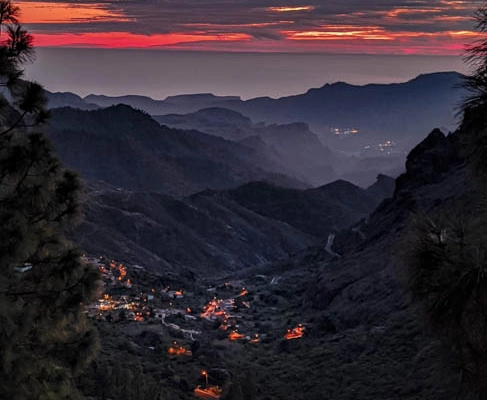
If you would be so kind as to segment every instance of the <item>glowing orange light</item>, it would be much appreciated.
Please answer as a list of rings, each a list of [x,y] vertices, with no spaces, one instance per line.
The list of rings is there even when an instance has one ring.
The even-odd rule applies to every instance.
[[[182,356],[188,356],[192,355],[192,352],[182,346],[177,346],[177,344],[175,343],[173,344],[175,345],[168,348],[168,353],[169,355]]]
[[[203,399],[220,399],[222,393],[222,389],[218,386],[214,386],[203,388],[199,386],[197,386],[194,390],[194,396]]]
[[[291,330],[292,329],[288,329],[285,335],[284,334],[284,338],[288,340],[292,339],[296,339],[300,338],[304,335],[305,327],[300,324],[299,325]]]
[[[242,334],[237,332],[238,331],[232,331],[228,336],[229,340],[232,341],[236,341],[240,339],[244,339],[245,337],[246,336]]]
[[[260,339],[259,334],[255,334],[253,338],[250,341],[250,343],[259,343],[260,341]]]

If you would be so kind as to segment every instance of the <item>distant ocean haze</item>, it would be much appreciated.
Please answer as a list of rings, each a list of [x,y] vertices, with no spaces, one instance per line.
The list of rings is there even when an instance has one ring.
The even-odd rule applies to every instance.
[[[163,99],[173,95],[195,93],[212,93],[218,95],[237,95],[245,99],[262,96],[279,97],[302,93],[313,87],[320,87],[327,83],[342,81],[353,84],[404,82],[422,73],[445,71],[468,72],[460,57],[434,56],[354,55],[274,53],[237,53],[145,50],[37,48],[37,60],[26,68],[27,78],[41,82],[49,91],[73,92],[82,96],[90,94],[102,94],[116,96],[128,94],[146,95],[156,99]]]

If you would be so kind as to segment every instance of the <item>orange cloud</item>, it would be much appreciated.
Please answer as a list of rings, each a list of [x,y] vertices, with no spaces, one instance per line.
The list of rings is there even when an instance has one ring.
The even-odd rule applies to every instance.
[[[310,6],[297,6],[293,7],[268,7],[267,10],[275,12],[291,12],[306,11],[310,11],[314,9],[316,7]]]
[[[229,24],[200,23],[189,23],[182,25],[190,28],[207,29],[212,30],[218,29],[239,28],[260,28],[276,26],[285,25],[291,25],[296,22],[289,20],[282,20],[280,21],[271,22],[251,23]]]
[[[423,14],[427,14],[438,13],[442,12],[442,9],[438,7],[434,8],[422,8],[418,9],[408,8],[396,8],[386,12],[385,14],[387,17],[394,18],[406,15],[413,16],[420,16]]]
[[[176,33],[149,35],[134,34],[122,32],[107,32],[103,33],[92,33],[72,34],[68,33],[58,34],[34,34],[35,46],[83,47],[120,48],[139,48],[162,47],[188,43],[215,41],[233,42],[250,40],[250,36],[238,33],[232,34],[228,34],[208,35],[203,32],[199,34],[180,34]]]
[[[472,1],[448,0],[417,1],[407,0],[392,6],[383,1],[359,2],[328,2],[317,0],[307,0],[303,6],[298,2],[285,6],[271,6],[264,0],[255,0],[251,7],[238,0],[227,0],[224,7],[219,0],[196,1],[192,0],[163,1],[73,0],[67,3],[62,0],[20,0],[21,18],[35,38],[37,46],[142,48],[161,47],[207,50],[242,51],[338,52],[395,53],[431,53],[460,54],[464,44],[477,37],[473,27],[472,13],[475,8]]]
[[[21,18],[23,23],[27,24],[74,23],[98,21],[109,21],[128,22],[132,19],[125,17],[122,13],[107,9],[104,4],[100,3],[85,4],[45,2],[21,2],[15,4],[21,8]]]
[[[353,39],[380,40],[394,40],[383,28],[372,26],[373,27],[344,25],[328,25],[323,27],[319,30],[309,31],[292,31],[282,32],[289,40],[330,40]]]
[[[380,27],[374,26],[367,27],[363,26],[339,25],[325,25],[318,30],[308,31],[285,31],[281,32],[289,40],[314,40],[318,41],[337,40],[378,40],[403,42],[407,39],[427,38],[428,39],[442,38],[443,39],[460,37],[463,40],[478,37],[478,33],[473,31],[450,31],[429,33],[427,32],[414,32],[406,31],[396,32],[388,31]]]

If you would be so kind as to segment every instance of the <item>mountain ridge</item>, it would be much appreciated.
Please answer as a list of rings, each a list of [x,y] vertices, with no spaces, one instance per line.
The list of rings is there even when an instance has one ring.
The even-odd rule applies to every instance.
[[[465,75],[451,71],[422,74],[406,82],[383,84],[374,83],[363,85],[353,85],[341,82],[325,84],[318,88],[311,88],[303,93],[274,99],[261,97],[243,100],[236,96],[216,96],[212,94],[202,94],[171,96],[163,100],[154,100],[147,96],[133,95],[117,97],[93,95],[86,96],[83,100],[104,107],[125,102],[136,108],[143,109],[152,115],[193,113],[201,109],[216,106],[230,109],[241,113],[256,121],[264,121],[268,123],[286,123],[299,121],[308,123],[312,129],[321,133],[329,127],[355,127],[367,134],[385,133],[396,130],[409,135],[443,126],[450,130],[454,130],[456,123],[454,109],[465,93],[461,87]],[[320,105],[320,113],[316,115],[317,105],[311,101],[318,96],[327,101]],[[392,115],[383,122],[384,126],[373,122],[377,120],[371,116]],[[409,127],[399,124],[397,118],[400,122],[409,115],[416,115],[415,120],[409,120]],[[405,97],[399,105],[396,91],[401,92]],[[348,110],[343,114],[344,101],[350,103]],[[421,104],[410,103],[411,96]],[[352,92],[348,98],[344,99],[344,92]],[[340,92],[339,97],[333,99],[334,92]],[[367,96],[367,103],[359,98]],[[425,119],[427,114],[431,115],[429,121]],[[178,105],[169,104],[175,100]],[[387,97],[381,101],[381,96]]]
[[[238,185],[248,181],[266,179],[286,185],[301,187],[305,185],[284,175],[263,169],[251,149],[233,142],[194,131],[182,131],[163,127],[147,114],[125,105],[119,105],[104,109],[87,111],[65,108],[55,109],[50,123],[49,136],[60,154],[64,163],[80,172],[85,179],[92,181],[102,180],[113,186],[136,190],[146,190],[172,194],[177,196],[190,194],[204,189],[208,187],[220,189]]]

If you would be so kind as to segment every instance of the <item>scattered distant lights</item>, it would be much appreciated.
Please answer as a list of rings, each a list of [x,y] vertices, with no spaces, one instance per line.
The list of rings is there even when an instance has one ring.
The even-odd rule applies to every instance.
[[[330,130],[331,133],[337,136],[346,136],[355,135],[359,134],[359,130],[355,128],[343,128],[331,127]]]
[[[395,142],[391,140],[387,140],[387,141],[379,143],[375,145],[368,145],[363,147],[365,151],[370,152],[370,151],[374,151],[389,155],[393,154],[398,152],[393,149],[397,146]]]

